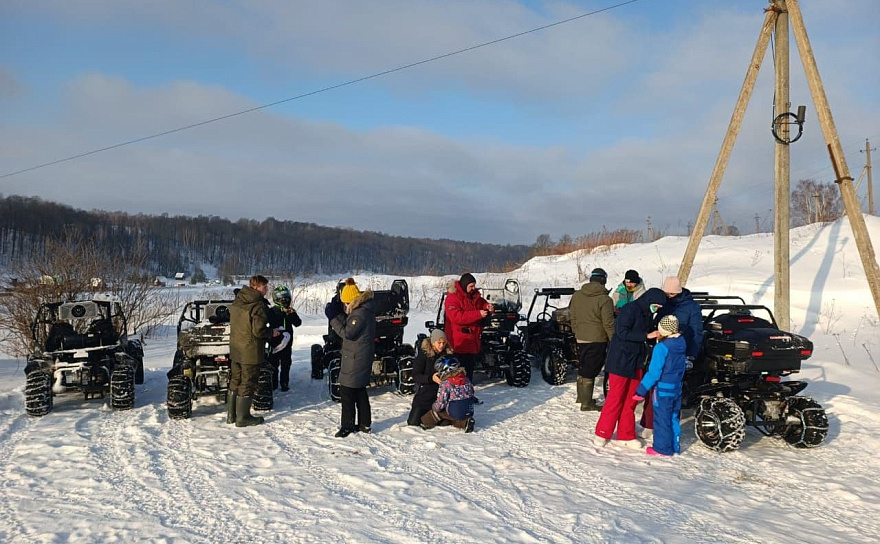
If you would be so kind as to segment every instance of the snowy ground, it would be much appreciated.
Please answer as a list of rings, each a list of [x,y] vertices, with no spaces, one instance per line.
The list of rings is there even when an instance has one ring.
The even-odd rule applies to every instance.
[[[265,426],[243,429],[226,427],[224,407],[212,399],[204,400],[187,421],[169,421],[164,406],[166,378],[175,343],[171,336],[147,341],[146,383],[138,388],[135,410],[114,413],[99,400],[84,402],[77,396],[59,397],[49,416],[31,419],[23,413],[23,361],[0,360],[0,542],[525,542],[876,542],[880,529],[880,487],[877,483],[880,415],[880,378],[867,353],[880,363],[880,329],[847,223],[792,231],[792,329],[812,336],[817,349],[798,378],[811,381],[807,391],[829,411],[830,433],[824,447],[800,451],[750,430],[742,448],[730,454],[714,454],[695,441],[690,410],[683,413],[683,456],[659,460],[612,444],[602,450],[590,444],[597,416],[576,410],[573,382],[552,388],[535,372],[530,387],[512,390],[502,382],[478,381],[477,433],[467,434],[446,427],[429,432],[404,426],[410,400],[383,389],[371,389],[374,434],[335,439],[340,407],[327,398],[325,383],[309,380],[308,347],[324,332],[326,320],[310,314],[296,335],[291,391],[278,396]],[[740,238],[710,238],[703,242],[690,284],[693,288],[742,295],[750,302],[772,303],[772,237],[759,235]],[[528,292],[539,285],[574,285],[578,267],[602,266],[616,279],[629,267],[638,268],[651,286],[676,269],[687,240],[674,238],[595,254],[535,259],[513,274]],[[412,340],[433,313],[424,308],[412,313],[407,337]],[[413,278],[412,293],[443,283],[435,278]],[[880,238],[880,220],[867,217],[875,245]],[[482,283],[498,280],[478,275]]]

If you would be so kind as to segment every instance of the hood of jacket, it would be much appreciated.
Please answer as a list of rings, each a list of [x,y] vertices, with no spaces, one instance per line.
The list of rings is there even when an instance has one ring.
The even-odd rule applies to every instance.
[[[235,300],[241,303],[246,304],[253,304],[265,300],[262,294],[249,286],[243,286],[239,291],[235,298]]]
[[[365,291],[346,306],[346,313],[350,314],[359,307],[364,306],[367,302],[372,300],[374,295],[372,290],[369,289]]]
[[[451,281],[446,293],[450,294],[459,293],[463,296],[469,298],[475,298],[481,296],[479,289],[475,288],[475,290],[471,293],[467,293],[460,285],[458,280],[452,282]]]
[[[651,304],[665,305],[667,301],[667,298],[664,292],[658,288],[650,288],[641,296],[632,302],[638,305],[647,311]]]
[[[601,296],[606,295],[610,292],[604,285],[598,282],[587,282],[578,290],[583,294],[590,297],[595,296]]]
[[[420,346],[421,351],[429,358],[436,357],[440,355],[452,355],[453,351],[451,347],[448,343],[445,349],[440,353],[436,352],[429,338],[424,338],[421,343]]]

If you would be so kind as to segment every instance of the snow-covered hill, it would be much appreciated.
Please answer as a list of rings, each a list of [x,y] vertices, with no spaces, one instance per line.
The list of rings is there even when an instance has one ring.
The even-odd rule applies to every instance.
[[[84,402],[78,397],[58,397],[54,411],[39,420],[23,414],[23,361],[0,360],[0,541],[5,542],[622,542],[875,542],[880,530],[880,487],[877,483],[880,414],[880,375],[869,357],[880,363],[880,327],[847,221],[792,230],[792,329],[812,337],[817,349],[799,377],[811,382],[807,391],[828,410],[830,430],[826,445],[812,450],[797,450],[750,430],[742,448],[730,454],[714,454],[695,441],[691,411],[683,412],[683,456],[659,460],[612,445],[600,450],[590,442],[598,415],[577,411],[573,383],[551,388],[535,372],[530,386],[521,390],[478,378],[477,433],[467,434],[444,428],[428,432],[404,426],[410,400],[379,388],[370,391],[374,415],[374,434],[334,439],[340,407],[327,399],[325,384],[309,380],[309,346],[325,332],[326,320],[313,313],[296,332],[292,391],[279,395],[265,426],[243,429],[226,427],[223,406],[203,400],[190,420],[169,422],[164,407],[166,377],[175,344],[172,336],[148,340],[146,384],[138,388],[135,410],[113,413],[99,400]],[[508,275],[522,282],[526,307],[534,287],[578,284],[578,271],[600,266],[618,281],[627,268],[637,268],[650,286],[677,269],[687,239],[665,238],[655,243],[611,248],[599,252],[534,259]],[[704,239],[688,287],[773,306],[772,237],[755,236]],[[406,337],[411,341],[433,313],[444,278],[409,278],[414,307]],[[299,295],[304,309],[326,298],[333,281],[306,287]],[[875,248],[880,248],[880,219],[866,217]],[[505,275],[477,275],[479,283],[499,285]],[[390,278],[358,276],[359,283],[385,284]]]

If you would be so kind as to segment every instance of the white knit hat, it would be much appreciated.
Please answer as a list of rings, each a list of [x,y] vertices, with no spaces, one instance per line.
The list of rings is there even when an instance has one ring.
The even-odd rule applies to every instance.
[[[673,315],[666,315],[660,319],[658,326],[658,330],[663,337],[670,336],[679,333],[679,320]]]

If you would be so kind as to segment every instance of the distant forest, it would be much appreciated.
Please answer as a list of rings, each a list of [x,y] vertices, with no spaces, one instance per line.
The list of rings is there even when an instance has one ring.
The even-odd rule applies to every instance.
[[[514,268],[529,258],[532,247],[523,245],[501,245],[404,237],[269,218],[262,221],[241,219],[235,222],[215,216],[180,216],[132,214],[116,212],[78,210],[66,205],[34,198],[0,195],[0,267],[25,260],[45,249],[48,240],[61,240],[72,236],[91,241],[101,250],[110,253],[142,245],[149,251],[149,273],[170,276],[178,272],[191,273],[204,264],[215,267],[223,277],[256,273],[288,277],[318,274],[342,274],[360,271],[404,275],[432,275],[459,274],[465,271],[500,271]]]

